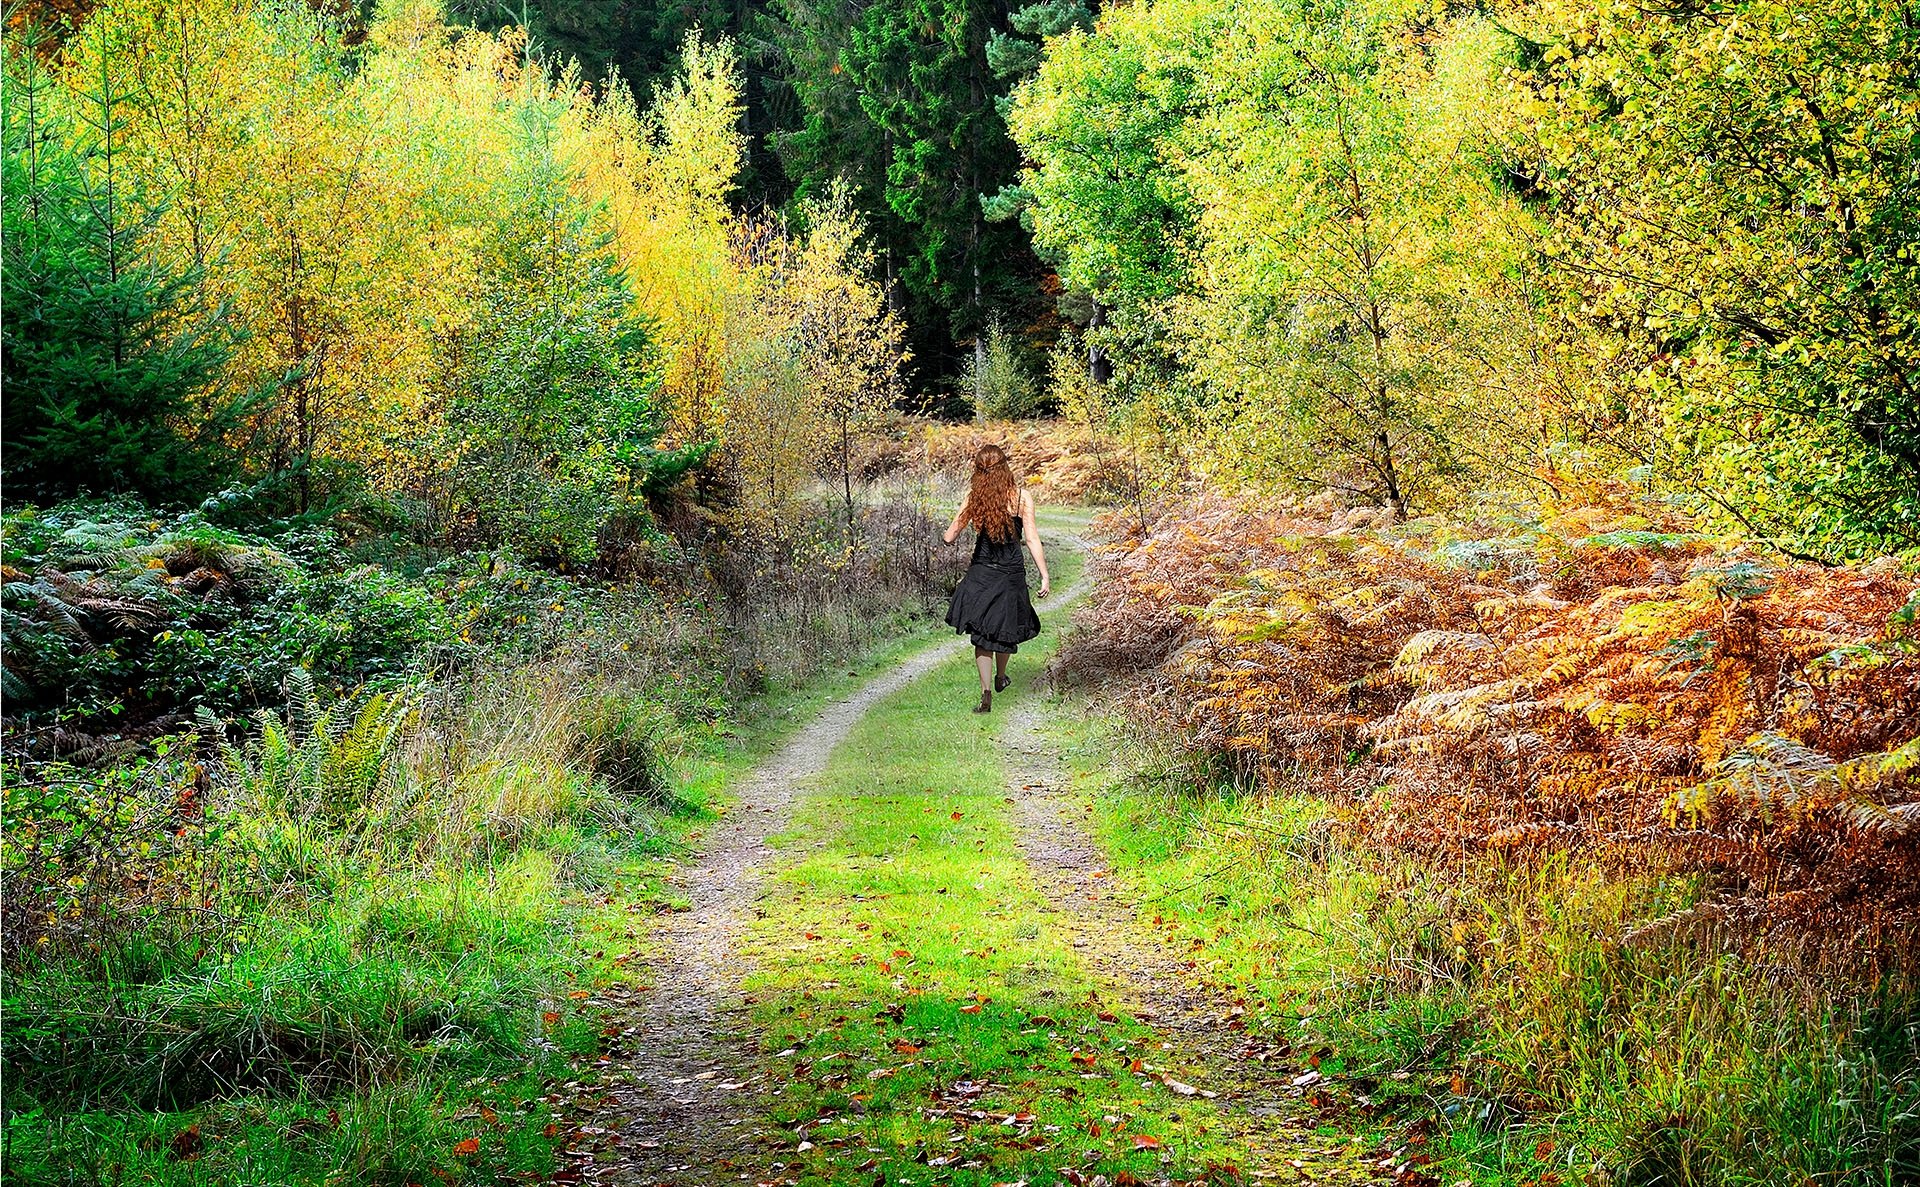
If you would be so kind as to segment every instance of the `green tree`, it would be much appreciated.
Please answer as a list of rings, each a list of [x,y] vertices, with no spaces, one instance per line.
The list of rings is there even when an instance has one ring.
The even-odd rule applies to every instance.
[[[889,284],[900,283],[892,304],[907,313],[918,357],[948,374],[965,343],[984,351],[984,331],[993,313],[1021,321],[1044,307],[1037,287],[1042,271],[1022,226],[988,221],[980,199],[1013,180],[1020,161],[996,102],[1004,90],[989,61],[987,47],[994,34],[1008,29],[1006,9],[987,0],[886,0],[861,8],[788,0],[779,9],[793,87],[803,109],[802,127],[781,140],[788,171],[803,193],[821,197],[836,178],[855,184]]]
[[[1197,80],[1227,13],[1212,0],[1175,0],[1108,13],[1097,32],[1070,32],[1052,43],[1037,74],[1019,90],[1008,118],[1028,162],[1020,196],[1038,248],[1057,264],[1062,280],[1126,314],[1179,290],[1186,275],[1185,252],[1197,209],[1178,165],[1189,118],[1202,109]]]
[[[1024,177],[1037,244],[1058,260],[1063,280],[1114,309],[1114,329],[1097,335],[1119,349],[1121,394],[1145,401],[1179,451],[1211,473],[1260,487],[1333,488],[1402,517],[1462,482],[1527,474],[1542,445],[1526,379],[1532,318],[1521,234],[1526,227],[1491,145],[1503,113],[1486,99],[1495,93],[1510,40],[1471,13],[1448,19],[1373,1],[1170,0],[1108,14],[1094,31],[1055,39],[1038,74],[1019,92],[1012,123],[1032,162]]]
[[[1217,4],[1179,0],[1110,10],[1095,31],[1071,27],[1049,41],[1038,71],[1018,88],[1006,115],[1027,162],[1019,180],[989,200],[989,217],[1017,217],[1032,231],[1037,252],[1055,266],[1065,290],[1061,311],[1084,326],[1088,380],[1105,384],[1118,358],[1123,385],[1162,388],[1178,370],[1178,361],[1166,355],[1157,317],[1160,303],[1185,285],[1197,206],[1178,165],[1188,118],[1201,108],[1196,80],[1225,12]]]
[[[1519,152],[1557,202],[1552,256],[1574,286],[1571,372],[1599,376],[1576,409],[1598,435],[1648,463],[1658,477],[1718,516],[1802,550],[1834,557],[1920,543],[1920,227],[1920,29],[1910,5],[1852,0],[1812,7],[1775,0],[1727,0],[1654,8],[1613,0],[1593,4],[1549,0],[1531,13],[1536,67],[1527,80],[1533,102]]]
[[[4,127],[4,367],[5,473],[10,495],[52,499],[80,492],[133,492],[162,502],[190,499],[217,485],[219,455],[203,434],[221,420],[194,405],[215,391],[233,339],[225,310],[202,299],[200,270],[168,268],[148,247],[156,220],[125,162],[125,109],[132,98],[107,74],[75,90],[55,93],[30,32],[9,54],[6,94],[0,105]]]
[[[973,400],[975,417],[979,420],[1018,419],[1036,414],[1041,402],[1040,385],[1015,336],[996,320],[990,322],[986,334],[986,348],[979,361],[969,357],[963,368],[960,387]]]
[[[659,430],[658,355],[620,269],[610,233],[599,226],[595,211],[572,192],[573,165],[562,148],[567,101],[542,89],[513,109],[513,138],[499,180],[508,200],[489,249],[488,287],[478,315],[446,348],[459,385],[450,402],[446,514],[488,542],[504,542],[549,564],[576,565],[593,559],[601,526],[628,500],[642,493],[660,456],[652,449]]]
[[[1010,12],[1007,19],[1012,31],[996,30],[989,36],[986,49],[989,65],[996,76],[1008,85],[1017,84],[1033,74],[1041,62],[1046,42],[1073,30],[1087,30],[1093,27],[1093,10],[1082,0],[1037,0]],[[1010,95],[999,100],[1003,116],[1011,101]]]

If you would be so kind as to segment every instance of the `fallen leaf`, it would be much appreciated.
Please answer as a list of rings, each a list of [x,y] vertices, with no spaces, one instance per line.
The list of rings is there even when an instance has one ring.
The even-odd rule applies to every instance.
[[[1133,1146],[1135,1150],[1164,1149],[1164,1142],[1159,1138],[1151,1134],[1135,1133],[1133,1137]]]
[[[966,1014],[977,1014],[981,1013],[982,1007],[977,1003],[972,1005],[961,1007],[959,1012]]]
[[[451,1152],[457,1156],[464,1156],[477,1154],[479,1150],[479,1142],[477,1138],[467,1138],[455,1144]]]

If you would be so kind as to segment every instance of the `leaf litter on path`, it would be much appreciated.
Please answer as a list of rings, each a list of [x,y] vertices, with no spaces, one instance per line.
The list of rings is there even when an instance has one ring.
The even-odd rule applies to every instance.
[[[554,1093],[555,1125],[571,1136],[555,1181],[697,1185],[760,1181],[789,1139],[766,1119],[763,1097],[769,1085],[758,1064],[748,1005],[740,1000],[737,943],[772,855],[769,840],[784,829],[801,785],[823,771],[832,750],[871,705],[933,669],[956,651],[952,643],[923,650],[825,709],[740,784],[734,808],[695,835],[697,851],[678,863],[674,912],[658,915],[645,958],[613,966],[652,988],[645,996],[611,996],[605,1012],[625,1041],[609,1044],[599,1057],[576,1060],[579,1081]]]
[[[741,788],[739,805],[704,832],[697,854],[680,864],[674,893],[689,909],[660,917],[652,948],[633,973],[655,987],[647,996],[606,994],[616,1039],[597,1057],[582,1057],[579,1078],[548,1098],[567,1141],[567,1163],[552,1181],[682,1185],[840,1183],[870,1187],[875,1169],[905,1155],[918,1170],[901,1184],[1065,1182],[1080,1187],[1221,1184],[1284,1173],[1302,1181],[1336,1164],[1360,1174],[1348,1180],[1389,1182],[1403,1161],[1318,1136],[1284,1065],[1228,1048],[1247,1036],[1230,1028],[1233,1009],[1185,983],[1193,962],[1155,942],[1130,941],[1110,870],[1078,821],[1058,812],[1048,771],[1018,771],[989,805],[941,809],[974,854],[1015,839],[1069,937],[1075,959],[1125,1002],[1102,1005],[1099,994],[1041,1012],[997,1006],[977,988],[950,1007],[971,1026],[997,1026],[1034,1043],[1030,1065],[979,1075],[952,1033],[934,1025],[881,1036],[872,1048],[834,1049],[848,1026],[903,1027],[929,998],[922,946],[963,940],[925,936],[850,962],[854,974],[892,977],[896,998],[833,1010],[825,998],[811,1031],[790,1030],[778,1055],[757,1056],[754,1043],[767,1029],[741,994],[741,935],[755,913],[770,918],[785,905],[760,890],[772,853],[768,841],[787,826],[798,784],[818,774],[868,706],[933,668],[948,651],[936,647],[887,674],[804,729]],[[1187,1152],[1213,1125],[1247,1138],[1243,1160],[1194,1166]],[[892,1150],[869,1143],[897,1085],[910,1082],[923,1103],[890,1120],[895,1136],[919,1135]],[[1004,739],[1018,767],[1041,749],[1030,704],[1017,703]],[[806,949],[868,933],[868,922],[841,918],[808,924]],[[841,900],[868,911],[894,908],[895,887],[877,882]],[[930,889],[933,895],[983,896],[993,877],[983,875]],[[1094,1113],[1083,1131],[1046,1121],[1063,1108]],[[1007,965],[1011,957],[989,945],[954,959]],[[1047,1169],[1000,1179],[990,1174],[1005,1159]],[[1152,1062],[1140,1041],[1142,1025],[1167,1038]],[[896,868],[895,854],[866,852],[845,858]],[[1011,837],[995,836],[1002,803],[1015,824]],[[1098,1170],[1118,1150],[1129,1155],[1128,1170]],[[847,992],[831,979],[816,982],[829,996]],[[1010,914],[996,898],[987,914],[1005,920]],[[1044,1072],[1049,1048],[1060,1071]]]

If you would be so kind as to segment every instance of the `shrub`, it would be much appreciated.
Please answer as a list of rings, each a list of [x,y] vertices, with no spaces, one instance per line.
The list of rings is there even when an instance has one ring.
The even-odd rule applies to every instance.
[[[1187,744],[1261,786],[1301,786],[1343,804],[1348,834],[1372,845],[1454,863],[1477,854],[1575,852],[1610,869],[1704,875],[1709,894],[1646,930],[1722,925],[1749,940],[1770,932],[1847,960],[1883,958],[1920,918],[1920,835],[1909,824],[1920,812],[1920,651],[1915,645],[1916,584],[1891,561],[1835,569],[1773,561],[1613,507],[1579,509],[1500,537],[1425,520],[1385,533],[1276,510],[1242,510],[1203,500],[1114,539],[1102,561],[1105,574],[1061,663],[1065,673],[1157,668],[1129,697],[1139,715],[1176,724]]]
[[[1017,339],[997,318],[987,327],[983,348],[965,357],[958,385],[959,395],[972,401],[976,417],[980,421],[1016,420],[1034,415],[1039,411],[1043,396],[1042,388]]]
[[[940,544],[940,527],[922,507],[889,503],[861,509],[852,539],[831,505],[815,504],[815,514],[785,536],[744,529],[729,536],[711,555],[710,568],[725,616],[729,682],[736,691],[754,694],[769,686],[795,687],[877,642],[933,620],[966,567],[963,548]]]
[[[9,645],[5,660],[9,753],[41,761],[68,757],[93,762],[183,726],[198,708],[225,718],[275,704],[288,673],[303,668],[335,687],[399,676],[423,659],[433,643],[453,640],[452,620],[428,590],[371,566],[340,570],[331,536],[311,533],[270,540],[215,528],[194,513],[166,519],[130,505],[70,504],[46,511],[11,512],[4,520],[6,580],[0,599]]]

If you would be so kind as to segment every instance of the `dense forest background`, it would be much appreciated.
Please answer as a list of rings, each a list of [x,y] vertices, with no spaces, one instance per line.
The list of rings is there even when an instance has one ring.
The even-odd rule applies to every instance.
[[[846,262],[899,337],[878,402],[951,415],[1055,409],[1148,433],[1167,471],[1304,494],[1328,487],[1404,516],[1503,490],[1523,499],[1563,487],[1553,474],[1625,471],[1714,521],[1824,560],[1913,546],[1916,536],[1912,18],[1901,5],[1863,1],[1813,19],[1785,5],[1708,4],[1665,13],[1540,5],[1129,5],[1099,19],[1079,3],[672,6],[464,1],[455,5],[193,5],[30,4],[11,9],[14,28],[39,27],[37,59],[60,53],[75,108],[22,74],[10,116],[21,200],[70,205],[69,232],[112,273],[122,256],[154,274],[129,329],[176,326],[160,381],[196,405],[190,414],[143,394],[177,430],[238,455],[248,476],[293,475],[304,506],[318,483],[422,492],[433,482],[400,455],[447,452],[335,422],[377,359],[383,381],[364,398],[436,433],[452,366],[472,364],[481,277],[515,300],[596,274],[602,300],[634,299],[631,334],[607,333],[633,383],[657,377],[662,397],[592,414],[626,421],[657,404],[664,446],[701,448],[727,392],[755,225],[801,237],[821,210],[851,226]],[[57,468],[68,421],[28,403],[14,408],[14,490],[36,490],[36,441]],[[461,89],[491,53],[503,68],[487,114]],[[580,278],[539,274],[541,218]],[[59,298],[23,256],[14,303]],[[20,318],[10,371],[29,387],[36,346]],[[500,177],[487,138],[515,140],[516,176]],[[277,211],[283,226],[258,243],[241,220]],[[633,362],[641,334],[662,359],[655,374]],[[268,174],[235,169],[272,151],[284,160]],[[459,261],[422,284],[419,260]]]

